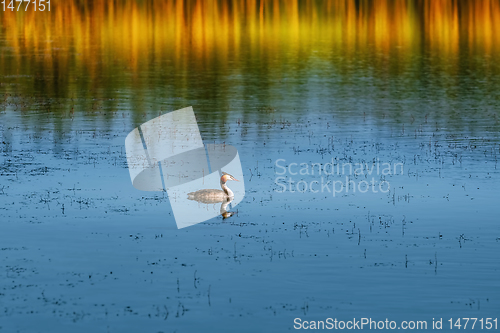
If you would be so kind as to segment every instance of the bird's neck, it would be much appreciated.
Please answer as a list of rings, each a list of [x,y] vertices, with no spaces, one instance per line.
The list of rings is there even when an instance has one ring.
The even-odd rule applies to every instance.
[[[221,187],[226,194],[227,195],[230,197],[234,197],[234,194],[229,188],[226,184],[225,182],[221,182]]]

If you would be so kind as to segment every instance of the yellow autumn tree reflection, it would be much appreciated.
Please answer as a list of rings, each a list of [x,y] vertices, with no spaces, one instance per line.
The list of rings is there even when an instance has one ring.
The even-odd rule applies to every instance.
[[[316,1],[187,1],[126,1],[118,3],[110,1],[86,2],[70,0],[54,3],[51,12],[4,13],[2,17],[3,34],[18,57],[30,49],[39,55],[49,68],[53,57],[58,57],[60,61],[67,62],[70,55],[75,53],[76,61],[95,70],[99,60],[105,63],[118,58],[134,69],[149,58],[166,56],[182,65],[184,57],[195,57],[204,65],[210,58],[216,58],[223,63],[229,59],[238,57],[242,47],[248,47],[254,56],[279,53],[283,56],[296,57],[298,52],[308,55],[314,52],[327,53],[330,49],[342,48],[347,53],[374,47],[378,52],[388,53],[393,46],[413,52],[426,45],[431,49],[448,54],[456,53],[462,43],[470,49],[488,53],[495,52],[500,44],[500,3],[496,0],[463,1],[443,0],[411,1],[395,0],[359,1],[349,0],[320,2]]]
[[[305,1],[294,0],[278,1],[265,0],[227,1],[90,1],[66,0],[52,3],[51,12],[5,12],[1,17],[1,42],[5,50],[0,59],[1,70],[4,75],[24,74],[43,77],[52,76],[59,86],[44,82],[41,86],[60,91],[83,72],[93,82],[88,84],[89,89],[103,84],[94,81],[105,73],[107,77],[122,76],[118,81],[131,80],[135,84],[143,84],[144,80],[138,77],[146,70],[157,72],[163,69],[158,63],[166,63],[174,67],[176,71],[205,71],[222,72],[227,69],[238,71],[249,71],[257,68],[278,69],[283,63],[304,62],[312,58],[338,63],[340,73],[349,74],[349,68],[342,65],[344,59],[358,58],[362,62],[371,62],[381,68],[410,66],[415,57],[424,54],[436,55],[434,62],[445,67],[450,74],[456,72],[459,52],[489,56],[500,54],[500,2],[496,0],[361,0]]]

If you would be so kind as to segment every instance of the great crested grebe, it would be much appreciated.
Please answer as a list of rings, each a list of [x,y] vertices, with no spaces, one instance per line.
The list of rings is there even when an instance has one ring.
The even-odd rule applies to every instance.
[[[222,172],[223,175],[220,179],[220,185],[223,190],[213,189],[205,189],[194,192],[188,193],[188,199],[196,201],[207,204],[210,204],[222,202],[234,197],[234,193],[233,193],[226,184],[227,180],[239,181],[231,175],[225,172]]]

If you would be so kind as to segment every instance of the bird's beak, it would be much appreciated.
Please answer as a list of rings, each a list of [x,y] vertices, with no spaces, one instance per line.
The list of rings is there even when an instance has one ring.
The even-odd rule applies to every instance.
[[[231,180],[238,181],[240,180],[237,180],[237,179],[233,177],[233,179]]]

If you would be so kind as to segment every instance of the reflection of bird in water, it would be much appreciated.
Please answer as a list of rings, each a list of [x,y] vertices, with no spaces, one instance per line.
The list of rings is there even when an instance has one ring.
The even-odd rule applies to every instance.
[[[234,215],[234,212],[227,211],[227,207],[232,200],[233,202],[233,199],[234,198],[230,197],[228,198],[222,202],[220,209],[220,213],[224,220]]]
[[[227,206],[232,202],[234,198],[234,194],[225,183],[229,180],[238,181],[238,180],[228,173],[223,172],[222,171],[223,175],[220,180],[220,183],[222,190],[212,189],[205,189],[194,192],[188,193],[188,199],[191,200],[206,204],[210,204],[221,203],[220,212],[224,220],[234,215],[234,212],[227,211]]]
[[[234,194],[225,183],[229,180],[238,181],[238,180],[228,173],[222,172],[223,174],[220,180],[220,185],[223,190],[211,189],[205,189],[194,192],[188,193],[188,199],[207,204],[210,204],[222,202],[234,198]]]

